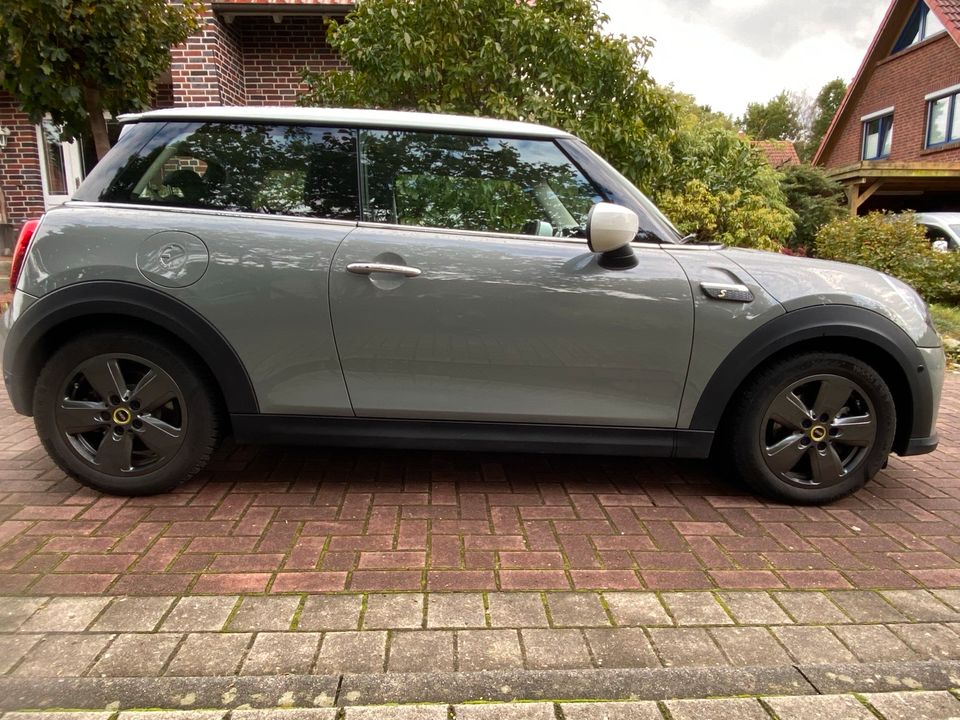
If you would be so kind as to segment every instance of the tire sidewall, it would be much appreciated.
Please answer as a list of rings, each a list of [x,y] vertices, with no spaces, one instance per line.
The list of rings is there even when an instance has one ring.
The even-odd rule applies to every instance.
[[[194,474],[205,459],[215,430],[214,408],[200,375],[180,354],[153,338],[131,333],[99,333],[68,342],[55,353],[41,371],[34,393],[34,415],[36,428],[42,444],[62,469],[89,487],[111,494],[132,495],[147,495],[169,491]],[[76,367],[89,358],[113,353],[135,355],[148,359],[170,375],[180,390],[186,407],[185,438],[176,455],[154,471],[126,478],[119,478],[98,471],[79,457],[56,427],[55,412],[61,390]]]
[[[768,368],[757,376],[744,397],[733,434],[735,465],[753,487],[780,499],[799,504],[821,504],[844,497],[860,489],[879,472],[891,451],[896,431],[896,409],[891,392],[877,372],[860,361],[846,355],[823,353],[812,353],[784,361]],[[804,378],[820,374],[834,374],[855,382],[867,396],[874,408],[877,427],[876,439],[866,458],[841,482],[824,488],[802,488],[784,481],[768,468],[762,454],[760,438],[765,416],[776,397],[791,385]]]

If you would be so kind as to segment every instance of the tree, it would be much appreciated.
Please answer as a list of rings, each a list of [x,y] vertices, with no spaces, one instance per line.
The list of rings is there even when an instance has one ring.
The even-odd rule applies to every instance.
[[[597,0],[539,0],[535,4],[510,0],[434,0],[425,3],[406,0],[368,0],[358,5],[345,24],[331,23],[328,39],[350,68],[330,72],[304,73],[308,89],[300,104],[386,108],[461,113],[537,122],[559,127],[579,135],[644,190],[651,191],[669,171],[669,142],[678,122],[667,92],[656,85],[644,67],[653,47],[650,39],[607,34],[604,29],[608,18],[599,11]]]
[[[846,94],[847,86],[843,79],[837,78],[825,84],[818,94],[814,104],[814,115],[811,126],[810,133],[809,151],[803,160],[809,160],[817,150],[823,139]]]
[[[755,140],[796,140],[801,138],[803,127],[801,116],[802,109],[797,98],[785,90],[766,103],[749,103],[744,116],[737,121],[745,133]]]
[[[35,123],[49,113],[65,139],[73,139],[89,128],[99,159],[110,149],[103,112],[117,113],[147,107],[155,89],[156,78],[169,66],[169,48],[182,42],[199,28],[201,0],[183,0],[179,5],[170,5],[164,0],[19,0],[5,3],[0,22],[0,86],[16,99]]]
[[[797,216],[794,229],[786,243],[791,249],[807,254],[812,253],[817,232],[822,226],[844,215],[844,195],[840,185],[827,177],[822,169],[807,165],[801,165],[784,168],[780,183],[787,205]]]

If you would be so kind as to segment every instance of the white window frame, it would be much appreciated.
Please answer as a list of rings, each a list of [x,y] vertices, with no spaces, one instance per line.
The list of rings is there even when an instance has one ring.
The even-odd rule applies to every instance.
[[[47,168],[47,154],[42,125],[38,124],[35,127],[40,165],[41,176],[45,210],[49,210],[69,200],[83,178],[80,143],[76,141],[60,142],[67,193],[65,194],[51,192]]]

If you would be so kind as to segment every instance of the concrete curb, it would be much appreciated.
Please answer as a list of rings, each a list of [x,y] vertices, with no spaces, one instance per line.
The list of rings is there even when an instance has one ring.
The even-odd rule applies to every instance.
[[[945,690],[960,687],[960,661],[931,661],[850,665],[780,666],[745,668],[664,668],[628,670],[510,671],[457,673],[365,674],[329,676],[285,676],[122,678],[0,678],[0,710],[164,708],[168,709],[235,708],[299,708],[418,703],[460,703],[478,701],[549,700],[662,700],[757,695],[805,695],[914,690]]]

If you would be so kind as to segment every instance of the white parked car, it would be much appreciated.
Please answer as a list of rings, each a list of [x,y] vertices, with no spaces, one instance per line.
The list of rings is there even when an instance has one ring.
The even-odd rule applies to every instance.
[[[927,228],[927,234],[934,249],[943,252],[955,252],[960,251],[960,213],[921,213],[916,216],[917,222]]]

